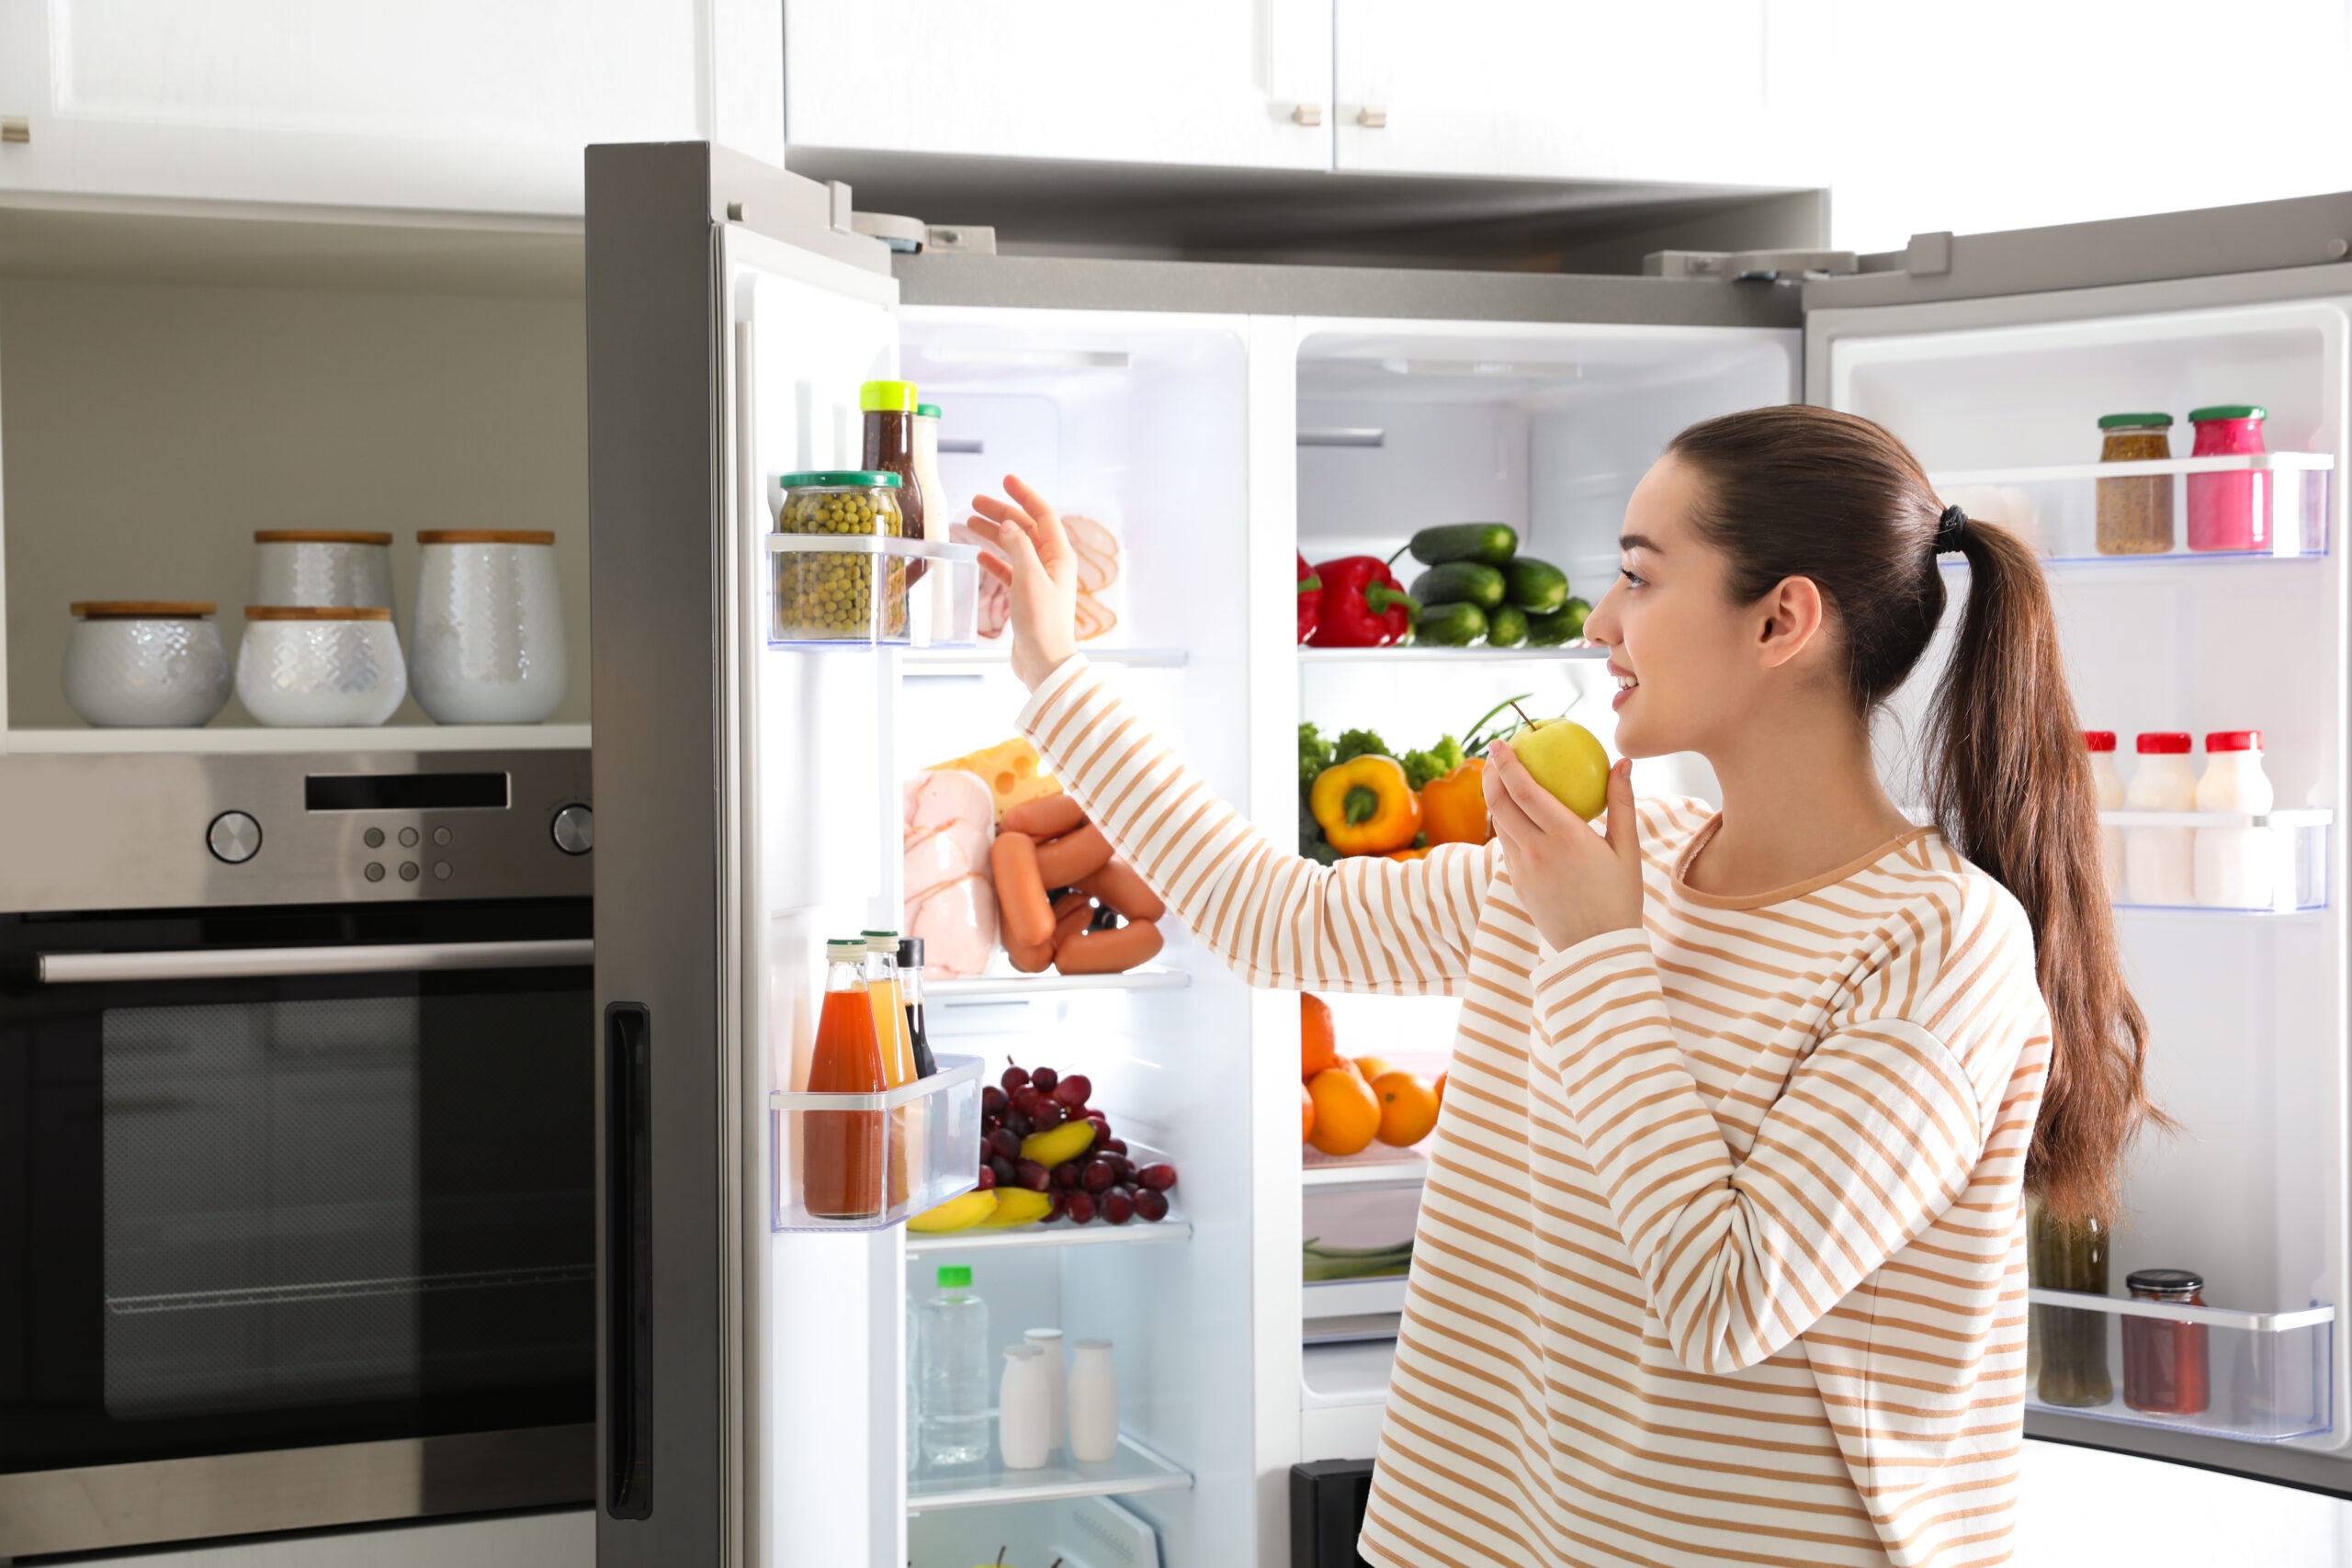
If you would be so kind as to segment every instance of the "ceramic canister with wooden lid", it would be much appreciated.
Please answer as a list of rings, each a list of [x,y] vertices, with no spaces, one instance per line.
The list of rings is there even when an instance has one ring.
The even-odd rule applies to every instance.
[[[419,532],[420,558],[410,646],[413,689],[422,708],[437,722],[447,724],[539,723],[549,717],[562,700],[568,679],[567,653],[552,532],[529,530],[438,530]]]

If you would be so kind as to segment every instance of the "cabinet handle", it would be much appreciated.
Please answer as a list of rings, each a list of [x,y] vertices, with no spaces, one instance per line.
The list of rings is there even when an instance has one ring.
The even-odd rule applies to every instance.
[[[28,117],[18,116],[0,116],[0,143],[28,143],[31,138]]]
[[[652,1508],[651,1224],[650,1009],[639,1002],[609,1003],[605,1013],[605,1108],[606,1347],[605,1383],[606,1510],[614,1519],[648,1519]]]
[[[1355,119],[1359,126],[1369,129],[1384,129],[1387,123],[1387,111],[1385,107],[1366,106],[1360,108]]]
[[[1323,122],[1323,109],[1321,105],[1301,103],[1294,108],[1291,118],[1295,124],[1305,127],[1317,127]]]

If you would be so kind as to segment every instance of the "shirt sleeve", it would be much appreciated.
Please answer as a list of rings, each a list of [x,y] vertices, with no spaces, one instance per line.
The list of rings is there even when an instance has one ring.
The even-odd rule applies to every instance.
[[[1988,1065],[1967,1063],[1928,1022],[1951,1025],[1950,985],[1890,987],[1922,998],[1907,1016],[1838,1017],[1792,1072],[1743,1156],[1726,1142],[1676,1038],[1657,966],[1643,932],[1621,930],[1545,957],[1535,969],[1537,1043],[1558,1077],[1574,1127],[1677,1356],[1688,1370],[1721,1376],[1753,1366],[1781,1351],[1959,1201],[1987,1143],[1980,1088]],[[1918,962],[1918,955],[1894,955],[1890,966]]]
[[[1376,856],[1351,857],[1329,868],[1276,845],[1216,795],[1108,690],[1082,656],[1072,656],[1037,686],[1018,722],[1116,849],[1198,936],[1251,985],[1392,994],[1452,994],[1467,975],[1470,947],[1495,864],[1494,846],[1444,845],[1419,861],[1398,863]]]

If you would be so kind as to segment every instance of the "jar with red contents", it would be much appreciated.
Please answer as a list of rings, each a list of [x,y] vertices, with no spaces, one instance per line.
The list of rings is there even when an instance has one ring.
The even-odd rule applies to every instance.
[[[2210,1371],[2206,1325],[2128,1314],[2121,1323],[2125,1404],[2135,1410],[2160,1416],[2192,1416],[2205,1411],[2210,1402]],[[2153,1269],[2132,1271],[2125,1280],[2132,1299],[2201,1307],[2202,1277],[2192,1270],[2174,1269]]]
[[[2188,474],[2186,486],[2188,546],[2193,551],[2259,551],[2271,549],[2270,474],[2265,469]],[[2216,405],[2193,410],[2189,416],[2196,431],[2192,456],[2199,457],[2265,453],[2263,425],[2267,412],[2259,405]]]

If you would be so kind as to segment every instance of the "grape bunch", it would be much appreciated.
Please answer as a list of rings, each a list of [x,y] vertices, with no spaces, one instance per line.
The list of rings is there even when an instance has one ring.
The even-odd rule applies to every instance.
[[[1083,1074],[1060,1075],[1051,1067],[1027,1069],[1015,1066],[1007,1067],[999,1085],[984,1088],[978,1188],[1023,1188],[1048,1196],[1047,1220],[1065,1218],[1080,1225],[1100,1219],[1115,1226],[1136,1219],[1157,1223],[1169,1213],[1168,1191],[1177,1183],[1177,1170],[1167,1162],[1137,1167],[1125,1140],[1113,1135],[1108,1114],[1088,1104],[1093,1086]]]

